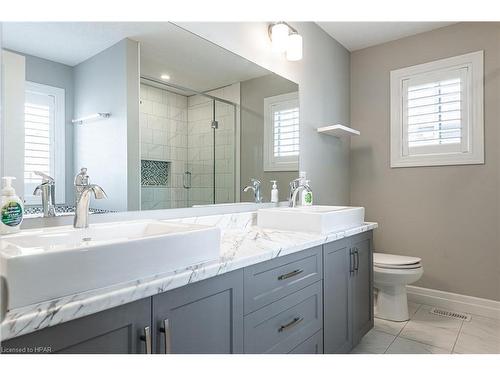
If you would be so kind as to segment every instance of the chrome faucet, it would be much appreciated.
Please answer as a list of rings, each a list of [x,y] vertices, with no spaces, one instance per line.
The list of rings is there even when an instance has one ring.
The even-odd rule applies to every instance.
[[[87,174],[87,168],[81,168],[81,171],[75,177],[74,183],[75,191],[75,198],[76,202],[75,205],[74,228],[87,228],[88,226],[89,205],[91,196],[91,192],[94,195],[95,199],[102,199],[107,198],[107,196],[103,189],[98,185],[89,183],[89,177]]]
[[[252,178],[250,180],[252,184],[251,186],[249,185],[244,188],[243,191],[246,192],[249,190],[253,190],[254,194],[254,199],[255,203],[262,203],[262,199],[260,187],[261,186],[261,182],[259,180]]]
[[[33,195],[41,195],[43,213],[43,217],[56,217],[55,206],[55,180],[50,176],[40,171],[34,171],[34,173],[42,178],[42,183],[35,188]]]
[[[304,178],[297,178],[299,179],[292,180],[290,183],[290,188],[289,207],[296,207],[297,205],[297,196],[299,196],[299,192],[301,192],[305,190],[312,193],[312,190],[309,185],[308,180],[304,180]]]

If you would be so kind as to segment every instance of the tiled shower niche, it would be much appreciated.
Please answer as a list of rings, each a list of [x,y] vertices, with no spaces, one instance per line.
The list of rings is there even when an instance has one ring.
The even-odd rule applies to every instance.
[[[152,160],[141,160],[141,187],[167,187],[168,182],[169,168],[170,163],[166,161]]]
[[[163,209],[171,207],[171,190],[169,186],[170,165],[171,163],[167,161],[142,159],[141,162],[141,208],[146,210],[149,209]]]

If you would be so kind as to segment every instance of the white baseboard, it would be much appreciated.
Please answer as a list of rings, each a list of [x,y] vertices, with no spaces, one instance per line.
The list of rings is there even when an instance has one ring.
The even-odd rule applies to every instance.
[[[408,300],[414,302],[448,309],[452,311],[469,313],[492,318],[500,319],[500,301],[491,300],[453,293],[409,285],[407,286]]]

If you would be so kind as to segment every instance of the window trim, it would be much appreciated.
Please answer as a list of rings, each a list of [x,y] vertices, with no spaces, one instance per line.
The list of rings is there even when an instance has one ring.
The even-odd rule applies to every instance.
[[[65,89],[29,81],[25,81],[25,92],[42,93],[54,97],[54,173],[53,177],[56,183],[56,204],[65,204],[65,189],[66,185],[65,170],[65,129],[66,125],[65,114]],[[32,195],[25,195],[24,199],[27,205],[37,205],[41,204],[40,197]]]
[[[264,132],[263,155],[263,168],[265,172],[272,171],[298,171],[299,167],[299,156],[277,157],[274,156],[274,129],[272,107],[273,105],[285,102],[294,101],[297,103],[297,107],[299,107],[299,135],[300,133],[300,111],[298,91],[264,98]],[[300,145],[299,147],[299,155],[300,153]]]
[[[395,70],[390,72],[390,103],[391,113],[390,136],[390,168],[406,167],[458,165],[473,164],[484,164],[484,134],[483,101],[484,92],[483,83],[483,59],[484,51],[475,52]],[[448,70],[457,70],[462,68],[467,68],[466,90],[465,91],[467,107],[465,112],[467,120],[466,138],[467,142],[466,147],[459,152],[446,152],[405,155],[404,150],[404,126],[403,116],[404,112],[403,89],[404,80],[435,74]]]

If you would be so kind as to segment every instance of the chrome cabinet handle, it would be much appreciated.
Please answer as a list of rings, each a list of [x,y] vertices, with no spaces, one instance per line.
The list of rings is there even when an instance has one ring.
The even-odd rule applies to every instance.
[[[293,320],[286,324],[279,327],[278,332],[282,332],[295,326],[304,320],[304,318],[302,317],[295,317]]]
[[[351,248],[349,251],[349,273],[352,274],[354,273],[354,252]]]
[[[163,327],[160,328],[160,332],[164,333],[164,338],[165,354],[171,354],[171,333],[170,328],[169,319],[165,319],[163,322]]]
[[[282,275],[278,276],[278,280],[284,280],[293,277],[302,273],[304,271],[301,269],[297,269],[295,270],[290,272]]]
[[[152,349],[151,342],[152,344],[151,337],[151,330],[149,326],[148,326],[144,328],[144,335],[142,335],[140,336],[140,340],[145,342],[146,354],[152,354]]]
[[[355,271],[357,272],[359,269],[359,251],[356,247],[355,249]]]

